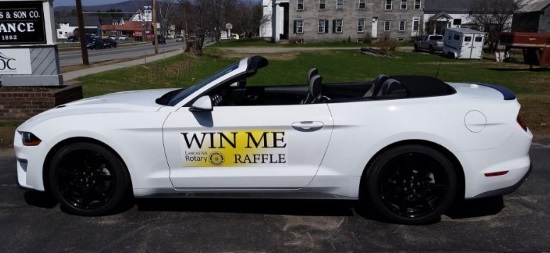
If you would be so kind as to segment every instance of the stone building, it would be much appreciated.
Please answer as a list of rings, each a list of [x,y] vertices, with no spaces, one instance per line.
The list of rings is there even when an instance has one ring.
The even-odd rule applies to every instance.
[[[271,40],[276,41],[283,39],[306,42],[319,41],[361,41],[368,38],[381,38],[387,36],[401,40],[406,40],[421,34],[423,10],[425,0],[264,0],[264,14],[271,15],[271,24],[266,25],[261,32],[264,36],[271,33]]]

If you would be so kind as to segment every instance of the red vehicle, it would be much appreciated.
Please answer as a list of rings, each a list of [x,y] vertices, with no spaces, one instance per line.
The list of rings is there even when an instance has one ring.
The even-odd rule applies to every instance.
[[[532,65],[540,65],[541,67],[550,66],[550,33],[538,33],[516,32],[511,32],[507,33],[503,33],[500,38],[500,44],[506,46],[506,51],[512,48],[519,48],[523,50],[523,52],[525,63]]]

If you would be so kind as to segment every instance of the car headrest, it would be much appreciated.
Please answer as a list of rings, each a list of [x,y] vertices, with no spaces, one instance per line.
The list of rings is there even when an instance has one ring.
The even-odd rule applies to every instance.
[[[398,81],[394,79],[387,79],[381,86],[379,91],[376,96],[378,97],[381,96],[388,96],[393,95],[404,96],[406,97],[408,93],[405,87]]]
[[[319,75],[314,75],[311,79],[309,83],[309,96],[310,96],[312,100],[311,103],[314,103],[320,96],[322,92],[322,77]]]
[[[318,72],[317,68],[312,68],[308,71],[307,82],[308,84],[311,80],[313,76],[318,75]]]
[[[382,74],[378,76],[372,81],[372,84],[368,91],[362,96],[364,97],[372,97],[378,93],[382,85],[389,77],[385,75]]]

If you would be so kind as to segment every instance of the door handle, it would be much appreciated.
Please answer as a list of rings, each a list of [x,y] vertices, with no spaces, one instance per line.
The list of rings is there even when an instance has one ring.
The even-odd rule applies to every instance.
[[[322,122],[314,121],[302,121],[300,122],[293,122],[291,125],[295,130],[303,132],[311,132],[316,131],[322,129],[324,125]]]

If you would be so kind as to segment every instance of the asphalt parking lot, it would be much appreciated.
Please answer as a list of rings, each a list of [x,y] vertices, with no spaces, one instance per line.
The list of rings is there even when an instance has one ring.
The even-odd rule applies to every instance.
[[[0,252],[195,252],[345,252],[386,251],[494,251],[529,252],[550,251],[550,159],[550,139],[534,141],[531,151],[533,172],[525,183],[515,193],[501,197],[465,202],[456,206],[438,223],[425,226],[405,226],[380,222],[367,211],[355,208],[355,202],[328,201],[173,199],[151,200],[140,200],[128,210],[119,214],[102,217],[82,217],[66,214],[45,194],[25,191],[16,186],[15,158],[12,150],[0,150]]]

